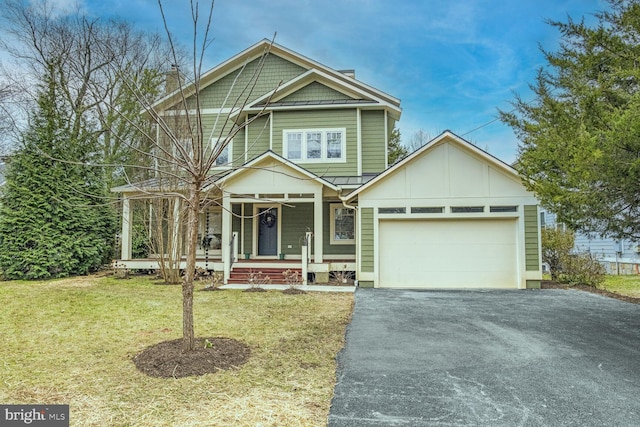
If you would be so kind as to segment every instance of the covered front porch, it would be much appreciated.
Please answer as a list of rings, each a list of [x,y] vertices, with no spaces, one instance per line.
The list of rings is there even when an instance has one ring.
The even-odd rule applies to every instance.
[[[224,176],[206,189],[206,203],[201,207],[196,265],[203,270],[221,272],[224,284],[228,284],[236,269],[299,269],[305,284],[308,279],[320,284],[329,282],[332,272],[356,272],[355,210],[340,201],[340,190],[328,182],[270,153],[266,153],[249,164]],[[136,191],[123,192],[122,211],[121,258],[113,262],[120,268],[156,270],[166,257],[152,252],[143,257],[134,257],[132,248],[135,220],[131,203],[138,203]],[[175,268],[183,269],[187,263],[178,240],[185,238],[183,228],[171,225],[182,222],[180,207],[176,207],[162,233],[172,234],[176,244],[164,246],[180,251],[173,254]],[[154,227],[149,223],[144,226],[153,240]]]

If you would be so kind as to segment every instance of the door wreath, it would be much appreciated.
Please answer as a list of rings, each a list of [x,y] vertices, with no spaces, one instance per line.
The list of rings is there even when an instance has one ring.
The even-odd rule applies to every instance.
[[[275,225],[276,221],[276,215],[271,212],[266,212],[261,220],[261,223],[269,228],[273,227]]]

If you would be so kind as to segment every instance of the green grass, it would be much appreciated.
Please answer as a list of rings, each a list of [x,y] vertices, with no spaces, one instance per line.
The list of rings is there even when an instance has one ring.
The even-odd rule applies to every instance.
[[[632,297],[640,298],[640,277],[635,275],[607,275],[604,282],[599,287],[615,293]]]
[[[3,314],[0,319],[0,403],[70,404],[71,426],[283,426],[325,426],[335,381],[335,357],[342,345],[353,302],[353,294],[310,293],[305,295],[285,295],[280,292],[248,293],[237,291],[196,292],[194,298],[196,336],[224,336],[239,340],[251,346],[252,356],[240,369],[181,379],[161,379],[148,377],[136,370],[131,358],[149,345],[181,337],[181,291],[179,286],[160,286],[145,278],[126,280],[91,277],[41,282],[0,282],[0,300]]]

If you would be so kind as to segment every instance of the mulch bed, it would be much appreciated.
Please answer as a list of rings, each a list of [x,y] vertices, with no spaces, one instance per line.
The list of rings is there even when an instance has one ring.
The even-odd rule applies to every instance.
[[[147,348],[133,359],[135,366],[142,372],[152,377],[165,378],[181,378],[191,376],[199,376],[209,373],[214,373],[220,370],[236,369],[247,361],[251,353],[249,347],[245,344],[233,339],[221,337],[196,338],[197,343],[196,350],[186,353],[182,351],[182,339],[162,342]],[[206,339],[210,342],[211,346],[205,346]]]
[[[608,291],[603,289],[599,289],[591,286],[583,285],[576,285],[572,286],[565,284],[560,283],[553,281],[541,281],[541,289],[576,289],[620,300],[636,304],[640,304],[640,298],[637,298],[623,295]]]

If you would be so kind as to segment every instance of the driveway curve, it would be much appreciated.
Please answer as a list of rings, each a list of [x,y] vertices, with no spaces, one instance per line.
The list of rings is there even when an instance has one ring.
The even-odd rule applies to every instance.
[[[640,306],[576,290],[480,291],[416,291],[369,289],[357,289],[352,320],[347,330],[345,346],[338,356],[337,384],[328,422],[329,427],[388,426],[637,426],[640,422]]]

